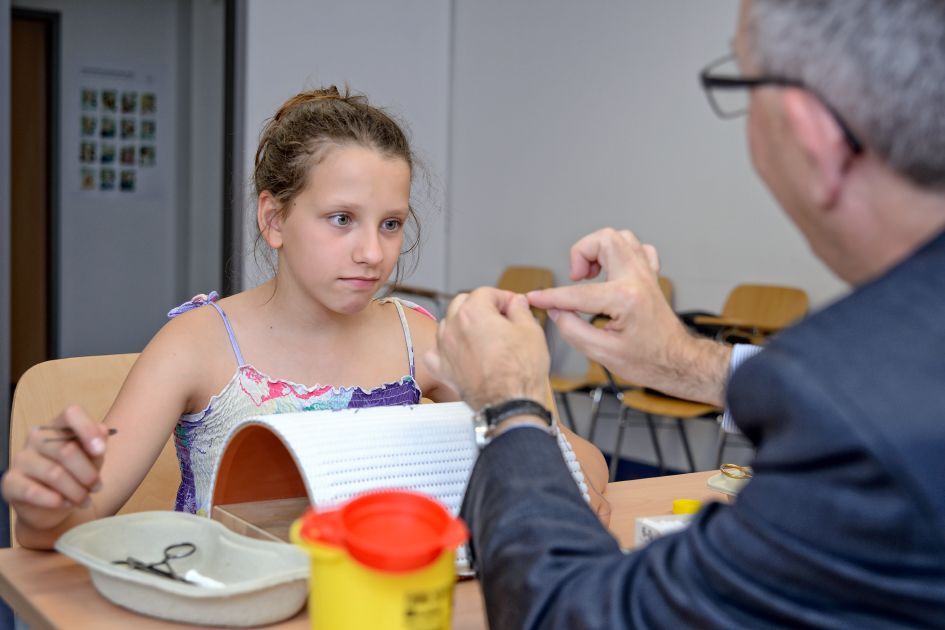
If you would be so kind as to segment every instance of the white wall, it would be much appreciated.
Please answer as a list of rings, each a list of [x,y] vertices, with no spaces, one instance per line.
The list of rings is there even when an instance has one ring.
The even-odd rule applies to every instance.
[[[526,263],[552,267],[559,283],[568,282],[568,247],[583,234],[604,226],[628,227],[660,249],[664,272],[676,283],[676,309],[719,310],[730,288],[742,282],[778,283],[803,287],[817,304],[836,296],[843,288],[815,258],[753,173],[748,157],[743,122],[716,119],[698,85],[699,69],[728,50],[736,19],[737,1],[657,0],[626,2],[547,0],[539,4],[504,0],[456,1],[451,113],[449,283],[452,289],[494,283],[505,265]],[[698,467],[707,468],[714,464],[716,428],[709,422],[693,422],[689,426]],[[586,361],[551,332],[555,370],[581,373]],[[645,428],[634,428],[625,437],[623,454],[637,460],[654,462]],[[672,467],[685,467],[676,431],[663,430],[660,436]],[[616,424],[612,416],[600,422],[597,443],[611,451]],[[743,462],[749,453],[732,448],[725,459]],[[587,405],[575,400],[576,415],[586,416]]]
[[[59,155],[60,181],[59,208],[60,253],[59,276],[59,356],[140,351],[166,319],[166,311],[195,293],[221,288],[222,157],[223,0],[169,0],[130,3],[119,0],[16,0],[17,7],[55,11],[61,14]],[[157,93],[157,166],[153,169],[138,168],[138,194],[80,192],[78,180],[79,92],[83,86],[140,89],[153,86]],[[83,70],[91,68],[134,72],[134,79],[91,75]]]
[[[364,0],[357,2],[337,2],[329,0],[249,0],[247,9],[245,138],[244,169],[247,181],[251,178],[254,153],[264,121],[273,115],[284,100],[302,90],[330,84],[350,85],[353,90],[367,94],[373,104],[381,105],[408,123],[413,147],[430,171],[436,186],[430,190],[415,185],[414,193],[425,235],[420,267],[408,281],[425,286],[445,287],[444,267],[447,248],[442,211],[447,164],[450,3],[425,0]],[[256,270],[251,251],[255,236],[255,217],[245,222],[244,286],[252,286],[269,272]],[[246,217],[256,210],[246,186]]]
[[[174,161],[179,142],[173,128],[177,94],[175,71],[177,64],[177,2],[130,3],[119,0],[89,0],[79,3],[62,0],[17,0],[16,6],[57,11],[61,14],[60,99],[60,174],[59,217],[60,241],[59,288],[60,301],[59,350],[62,356],[139,351],[165,319],[166,311],[179,300],[176,294],[176,176]],[[158,94],[157,121],[157,156],[160,178],[147,185],[144,172],[139,172],[138,188],[148,194],[129,195],[80,192],[77,157],[79,138],[80,88],[103,84],[83,71],[84,67],[135,72],[135,80],[111,78],[111,87],[139,89],[150,78]]]
[[[187,244],[180,266],[182,288],[178,293],[180,302],[195,294],[222,289],[223,156],[224,112],[224,0],[179,0],[188,13],[185,17],[189,31],[189,55],[180,54],[181,76],[186,72],[184,94],[180,101],[187,116],[186,124],[181,120],[181,130],[189,144],[189,151],[180,153],[188,155],[188,169],[181,179],[186,178],[186,189],[181,192],[184,199],[180,241]]]
[[[619,2],[550,0],[540,3],[479,0],[456,2],[452,112],[450,286],[456,288],[494,282],[505,264],[530,263],[553,267],[558,282],[567,282],[569,245],[583,234],[603,226],[628,227],[660,248],[665,272],[676,284],[676,308],[718,310],[729,290],[739,282],[753,281],[799,285],[818,303],[833,296],[842,288],[810,254],[799,235],[782,215],[752,171],[746,152],[743,121],[717,120],[698,85],[697,73],[705,64],[726,52],[734,30],[737,0],[706,3],[698,0]]]

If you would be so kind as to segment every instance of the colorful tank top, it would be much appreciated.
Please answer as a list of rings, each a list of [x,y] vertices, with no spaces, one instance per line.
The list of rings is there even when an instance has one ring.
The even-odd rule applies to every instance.
[[[399,380],[366,391],[360,387],[307,386],[263,374],[244,360],[227,315],[216,302],[219,298],[216,292],[199,296],[167,313],[171,318],[193,309],[208,305],[217,310],[227,331],[237,364],[235,374],[219,393],[213,396],[204,410],[181,416],[175,428],[175,444],[181,472],[181,481],[174,510],[206,515],[209,507],[214,463],[221,457],[225,439],[239,420],[258,415],[328,409],[332,410],[378,406],[416,404],[420,402],[421,392],[415,380],[414,350],[403,305],[433,317],[430,313],[418,305],[396,298],[383,298],[381,302],[391,302],[395,305],[403,328],[409,372]]]

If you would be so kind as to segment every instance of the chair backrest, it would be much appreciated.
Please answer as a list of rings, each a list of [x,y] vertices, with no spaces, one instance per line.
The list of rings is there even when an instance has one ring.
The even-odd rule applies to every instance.
[[[553,286],[553,272],[549,269],[540,267],[520,266],[509,266],[503,272],[496,286],[501,289],[521,293],[525,293],[533,290],[549,288]]]
[[[735,287],[727,297],[722,313],[723,317],[748,321],[758,325],[773,328],[782,328],[804,316],[808,310],[809,302],[806,292],[797,288],[773,285],[742,284]]]
[[[673,307],[674,303],[674,286],[672,281],[667,276],[659,275],[658,280],[659,284],[665,298],[670,307]]]
[[[19,451],[25,443],[30,428],[46,423],[70,404],[78,404],[95,420],[101,421],[109,410],[138,354],[106,355],[51,360],[33,366],[22,375],[15,390],[12,407],[10,430],[10,456]],[[158,509],[172,509],[180,479],[180,474],[172,435],[158,458],[140,485],[118,513],[124,513]],[[11,533],[16,514],[11,513]]]
[[[550,288],[554,286],[553,272],[549,269],[541,267],[519,266],[509,266],[503,272],[497,284],[497,288],[518,293],[526,293],[533,290]],[[540,323],[544,327],[548,315],[544,310],[532,308],[533,313]]]

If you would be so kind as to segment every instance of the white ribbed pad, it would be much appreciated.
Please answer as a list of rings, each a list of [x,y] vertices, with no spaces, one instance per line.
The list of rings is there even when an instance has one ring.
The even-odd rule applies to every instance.
[[[381,489],[408,489],[428,494],[442,502],[454,516],[458,514],[467,482],[478,454],[473,425],[473,411],[462,402],[407,406],[394,406],[268,415],[250,418],[236,426],[226,439],[228,443],[235,434],[248,425],[259,425],[269,428],[283,443],[296,462],[311,502],[321,509],[334,507],[365,491]],[[564,459],[585,499],[590,501],[583,473],[569,442],[555,425],[554,431]],[[261,465],[257,462],[239,462],[239,465]],[[458,565],[465,565],[465,558],[457,557]],[[214,486],[218,471],[218,462],[214,468]]]
[[[462,402],[409,406],[368,408],[279,414],[249,418],[233,429],[226,441],[245,426],[253,424],[269,428],[285,445],[297,464],[311,501],[320,508],[333,507],[367,490],[394,488],[405,488],[429,494],[443,503],[454,515],[458,513],[469,476],[478,454],[473,427],[473,411]],[[585,480],[570,444],[555,426],[558,443],[566,463],[586,500],[589,499]]]

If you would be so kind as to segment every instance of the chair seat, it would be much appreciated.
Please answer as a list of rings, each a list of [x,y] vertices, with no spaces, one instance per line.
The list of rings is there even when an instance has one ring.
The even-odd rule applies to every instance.
[[[622,402],[624,406],[645,413],[661,416],[684,418],[694,418],[721,411],[718,407],[708,404],[685,400],[659,394],[653,394],[640,390],[632,390],[624,393]]]

